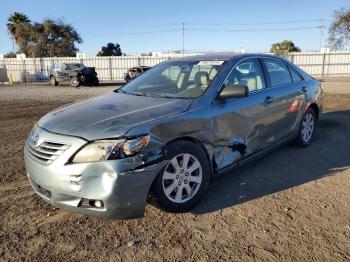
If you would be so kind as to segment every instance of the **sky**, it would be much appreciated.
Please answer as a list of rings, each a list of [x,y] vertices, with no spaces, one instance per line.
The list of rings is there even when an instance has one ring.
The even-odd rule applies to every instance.
[[[304,51],[318,50],[320,46],[320,19],[324,19],[325,29],[325,34],[323,38],[323,46],[327,45],[327,35],[328,27],[333,18],[334,11],[342,7],[350,8],[350,0],[251,0],[247,1],[211,0],[188,1],[182,0],[171,1],[159,0],[133,0],[125,1],[101,0],[97,1],[69,0],[62,0],[58,2],[41,0],[0,0],[0,55],[12,51],[12,42],[6,28],[7,19],[15,11],[24,12],[33,22],[39,22],[46,18],[59,18],[73,25],[80,34],[84,42],[78,45],[79,51],[85,53],[89,56],[94,56],[105,45],[109,42],[119,42],[124,53],[131,54],[155,51],[162,52],[172,50],[182,50],[183,44],[183,22],[184,24],[184,43],[186,51],[230,51],[242,48],[251,52],[268,51],[272,43],[282,41],[286,39],[291,40]]]

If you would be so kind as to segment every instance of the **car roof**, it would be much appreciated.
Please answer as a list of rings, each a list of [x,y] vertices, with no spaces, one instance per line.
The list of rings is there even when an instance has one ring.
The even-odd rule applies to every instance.
[[[276,57],[276,56],[268,54],[260,53],[245,53],[225,52],[212,52],[214,53],[201,54],[190,56],[185,56],[178,58],[173,59],[173,60],[180,61],[189,61],[210,60],[222,60],[226,61],[234,59],[240,59],[252,57]],[[277,58],[282,58],[280,57],[279,57]]]

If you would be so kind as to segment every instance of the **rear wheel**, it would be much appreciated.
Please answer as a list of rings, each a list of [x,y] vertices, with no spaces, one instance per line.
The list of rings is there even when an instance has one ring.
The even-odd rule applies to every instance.
[[[75,76],[71,76],[73,77],[70,77],[70,86],[75,87],[79,87],[80,83],[79,79]]]
[[[304,114],[301,121],[299,129],[297,138],[293,141],[293,144],[299,147],[305,147],[311,144],[311,143],[313,139],[316,125],[316,116],[314,111],[312,108],[308,108]]]
[[[58,83],[55,78],[56,77],[52,76],[50,78],[50,82],[52,86],[57,86],[58,84]]]
[[[170,212],[185,212],[191,209],[200,199],[206,192],[210,183],[210,166],[206,154],[200,146],[194,143],[186,141],[178,141],[168,145],[167,149],[168,155],[168,162],[164,169],[159,173],[152,186],[152,198],[154,203],[163,210]]]

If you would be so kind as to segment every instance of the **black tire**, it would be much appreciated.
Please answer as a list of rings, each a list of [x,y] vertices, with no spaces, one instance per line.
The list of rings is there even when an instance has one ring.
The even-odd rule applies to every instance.
[[[314,137],[317,119],[316,120],[316,115],[313,109],[312,108],[308,108],[305,112],[301,120],[298,132],[298,134],[295,140],[291,141],[294,146],[301,147],[306,147],[310,145],[311,144]],[[304,128],[303,124],[306,119],[312,117],[313,125],[311,135],[306,136],[309,139],[305,139],[305,135],[304,137],[303,134],[303,128]],[[308,132],[309,134],[311,133],[309,132]]]
[[[187,141],[181,140],[171,143],[167,146],[167,158],[169,162],[158,175],[152,185],[150,197],[151,203],[164,210],[164,211],[176,213],[186,212],[193,208],[207,191],[209,187],[211,174],[210,173],[210,165],[206,154],[200,145]],[[192,155],[188,163],[190,169],[197,160],[200,163],[202,176],[201,182],[199,186],[192,182],[186,182],[185,172],[184,174],[181,166],[182,173],[181,178],[183,185],[181,189],[186,195],[187,191],[184,187],[187,186],[193,187],[194,191],[190,193],[195,193],[191,196],[187,195],[188,201],[181,203],[176,203],[170,200],[164,192],[165,188],[162,184],[169,181],[163,181],[163,177],[166,169],[169,168],[170,160],[178,156],[177,159],[181,159],[181,154],[187,154]],[[169,183],[182,184],[177,180],[173,180]],[[186,172],[185,170],[187,178],[192,177],[192,173],[188,176],[187,170]],[[175,195],[180,188],[176,186]],[[200,168],[194,171],[195,172],[200,172]],[[190,161],[193,161],[191,165]]]
[[[94,86],[98,86],[99,84],[99,80],[97,79],[96,81],[95,79]]]
[[[53,86],[57,86],[58,84],[58,83],[53,75],[52,77],[51,75],[50,80],[50,84]]]
[[[69,82],[71,87],[79,87],[80,83],[79,79],[75,76],[71,76],[70,79],[70,81]]]

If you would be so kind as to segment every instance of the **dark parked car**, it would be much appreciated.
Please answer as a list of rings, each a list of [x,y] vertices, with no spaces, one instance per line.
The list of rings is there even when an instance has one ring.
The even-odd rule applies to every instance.
[[[49,73],[50,81],[51,85],[55,86],[62,82],[67,82],[73,87],[77,87],[82,84],[85,85],[92,85],[96,86],[100,83],[96,72],[94,67],[87,67],[82,64],[78,63],[56,63],[51,66]]]
[[[193,207],[208,190],[212,176],[223,174],[235,167],[253,160],[291,140],[296,146],[306,147],[312,142],[317,122],[322,111],[322,90],[319,82],[290,62],[275,56],[259,54],[214,54],[175,59],[161,63],[116,91],[52,111],[46,115],[35,125],[26,142],[24,153],[25,164],[29,180],[35,192],[49,203],[76,212],[98,216],[123,218],[142,216],[148,200],[165,210],[173,212],[184,212]],[[289,161],[295,161],[292,154]]]
[[[145,72],[152,67],[146,66],[138,66],[136,67],[130,68],[125,75],[124,79],[127,83],[128,82],[144,73]]]

